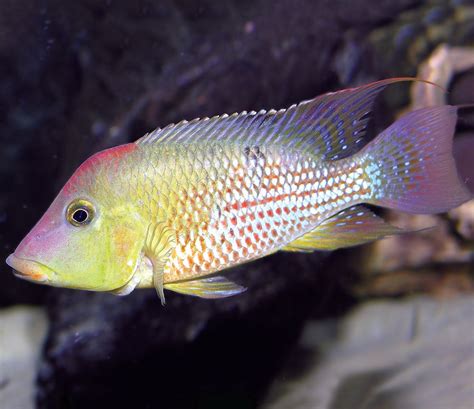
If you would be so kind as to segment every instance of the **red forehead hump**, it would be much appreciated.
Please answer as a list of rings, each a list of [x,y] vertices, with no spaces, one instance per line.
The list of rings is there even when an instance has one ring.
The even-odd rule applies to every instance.
[[[138,147],[135,143],[129,143],[127,144],[119,145],[96,153],[86,160],[78,169],[82,169],[83,167],[92,166],[100,162],[101,161],[106,160],[117,159],[134,150]]]
[[[120,159],[129,153],[137,149],[137,145],[134,143],[129,143],[127,144],[121,145],[98,152],[90,157],[81,164],[74,173],[64,187],[65,191],[70,191],[74,190],[75,185],[80,177],[85,173],[93,171],[98,166],[105,163],[110,163],[112,167],[113,164],[118,165]]]

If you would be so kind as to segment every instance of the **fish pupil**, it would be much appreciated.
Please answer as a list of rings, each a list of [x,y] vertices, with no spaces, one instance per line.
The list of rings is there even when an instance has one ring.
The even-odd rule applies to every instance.
[[[87,219],[89,215],[87,211],[84,209],[78,209],[73,213],[72,217],[75,222],[80,223],[84,223]]]

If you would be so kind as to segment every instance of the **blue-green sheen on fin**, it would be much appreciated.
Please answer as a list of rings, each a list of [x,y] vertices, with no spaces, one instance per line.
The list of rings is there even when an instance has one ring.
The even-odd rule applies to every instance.
[[[202,298],[213,299],[229,297],[243,292],[247,289],[221,276],[213,276],[205,278],[179,282],[167,283],[164,286],[165,289],[174,291],[183,294],[195,296]]]
[[[352,155],[362,147],[369,113],[376,97],[386,86],[397,82],[418,80],[414,78],[392,78],[357,87],[326,94],[291,106],[287,109],[244,112],[179,122],[154,131],[138,140],[136,144],[145,145],[160,143],[177,143],[181,144],[215,142],[257,145],[261,144],[281,146],[309,152],[322,160],[336,160]]]
[[[400,234],[405,232],[405,231],[387,223],[381,218],[365,207],[358,205],[345,210],[326,220],[313,230],[309,232],[285,246],[282,250],[287,251],[292,251],[311,252],[317,250],[333,250],[339,248],[354,246],[382,238],[389,235]]]
[[[453,141],[457,120],[457,110],[455,106],[444,105],[424,108],[407,113],[387,128],[360,152],[361,157],[365,158],[366,167],[373,191],[373,197],[368,202],[375,205],[413,213],[427,214],[444,212],[456,207],[474,197],[459,176],[453,154]]]

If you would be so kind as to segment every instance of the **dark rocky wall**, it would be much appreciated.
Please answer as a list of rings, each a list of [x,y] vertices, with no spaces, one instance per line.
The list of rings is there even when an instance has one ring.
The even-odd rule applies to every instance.
[[[0,258],[5,258],[46,208],[64,181],[85,157],[100,149],[137,138],[151,129],[182,119],[250,109],[281,107],[338,87],[393,75],[414,75],[417,63],[442,40],[465,45],[472,33],[472,23],[463,17],[463,2],[402,0],[306,1],[193,1],[189,0],[139,1],[2,1],[0,16],[0,162]],[[123,299],[108,295],[39,287],[14,278],[6,266],[0,266],[0,304],[29,303],[47,304],[52,323],[39,376],[39,408],[123,407],[176,408],[233,407],[254,408],[308,315],[316,310],[318,316],[335,315],[353,302],[347,290],[350,277],[331,270],[324,254],[303,255],[279,254],[236,270],[235,279],[249,287],[248,293],[232,299],[212,302],[170,294],[166,308],[162,308],[153,291],[138,291]],[[435,39],[428,27],[439,27]]]

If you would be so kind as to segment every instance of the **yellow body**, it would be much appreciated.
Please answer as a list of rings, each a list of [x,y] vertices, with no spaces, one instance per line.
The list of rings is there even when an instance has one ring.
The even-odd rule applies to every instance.
[[[139,216],[142,231],[150,230],[149,224],[164,223],[163,227],[172,232],[174,245],[164,267],[164,283],[197,278],[275,252],[305,233],[312,230],[320,223],[343,209],[367,199],[371,194],[361,161],[343,160],[336,164],[322,163],[318,165],[314,158],[297,152],[290,154],[280,147],[268,147],[224,146],[218,143],[201,146],[192,144],[168,145],[141,145],[113,169],[120,169],[119,196],[116,201],[123,202],[119,207],[135,202],[134,210]],[[149,280],[139,286],[152,286]],[[136,165],[132,168],[127,165],[129,161]],[[113,194],[104,194],[104,200]],[[109,188],[114,191],[113,183]]]
[[[52,285],[125,294],[138,287],[155,287],[163,301],[165,289],[207,298],[219,298],[243,292],[244,288],[214,274],[224,269],[261,257],[279,250],[300,251],[326,250],[359,244],[399,232],[360,204],[367,203],[418,213],[434,213],[449,209],[471,198],[457,177],[451,154],[451,141],[456,120],[456,108],[447,106],[429,108],[412,112],[390,126],[372,142],[362,148],[367,113],[375,97],[387,85],[401,80],[392,79],[319,97],[284,110],[252,112],[182,122],[156,131],[133,143],[116,147],[94,155],[81,165],[66,184],[43,217],[7,260],[21,277]]]

